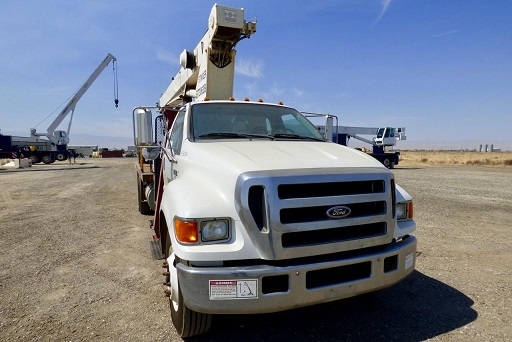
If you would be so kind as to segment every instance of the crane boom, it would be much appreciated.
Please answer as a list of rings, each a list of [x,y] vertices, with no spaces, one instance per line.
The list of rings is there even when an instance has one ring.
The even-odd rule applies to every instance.
[[[239,41],[250,36],[256,32],[256,21],[246,22],[244,18],[244,10],[239,8],[231,8],[215,4],[210,13],[208,29],[204,36],[193,51],[184,50],[180,56],[180,62],[181,68],[173,78],[170,84],[159,100],[158,105],[161,110],[165,107],[174,107],[183,102],[189,102],[194,98],[199,101],[207,98],[211,100],[223,99],[227,100],[231,97],[233,92],[235,56],[236,52],[234,48]]]
[[[69,131],[70,131],[73,114],[77,103],[101,73],[108,65],[111,61],[116,62],[116,57],[109,53],[108,54],[103,61],[102,61],[85,82],[72,97],[57,117],[47,129],[47,133],[37,133],[35,129],[31,129],[31,137],[37,137],[44,136],[48,138],[52,144],[59,145],[67,145],[69,142]],[[71,112],[71,117],[69,122],[67,131],[56,131],[56,129],[68,115]],[[116,108],[117,106],[117,98],[116,101]]]

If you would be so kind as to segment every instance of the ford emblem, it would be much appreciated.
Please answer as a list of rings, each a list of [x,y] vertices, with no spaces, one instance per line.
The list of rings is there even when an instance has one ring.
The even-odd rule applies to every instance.
[[[349,207],[343,206],[336,206],[327,210],[326,215],[331,218],[338,219],[346,217],[351,213],[351,209]]]

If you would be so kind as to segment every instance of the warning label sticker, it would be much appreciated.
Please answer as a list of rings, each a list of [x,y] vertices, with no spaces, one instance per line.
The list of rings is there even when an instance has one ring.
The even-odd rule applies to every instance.
[[[258,279],[250,279],[246,280],[209,280],[209,296],[210,300],[242,299],[254,298],[258,297]]]

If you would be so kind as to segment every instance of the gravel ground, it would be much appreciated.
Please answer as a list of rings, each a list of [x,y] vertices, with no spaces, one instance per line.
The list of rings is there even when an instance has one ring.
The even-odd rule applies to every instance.
[[[170,321],[168,303],[163,293],[161,261],[153,259],[150,250],[151,231],[148,227],[148,217],[137,213],[135,159],[79,159],[76,165],[61,163],[34,166],[30,169],[0,170],[0,341],[47,341],[51,340],[76,341],[94,340],[131,341],[179,341]],[[209,334],[189,340],[198,341],[424,341],[512,341],[512,168],[463,166],[425,167],[398,167],[394,171],[398,183],[408,190],[414,198],[419,241],[416,271],[402,283],[380,292],[337,302],[275,314],[216,316]]]

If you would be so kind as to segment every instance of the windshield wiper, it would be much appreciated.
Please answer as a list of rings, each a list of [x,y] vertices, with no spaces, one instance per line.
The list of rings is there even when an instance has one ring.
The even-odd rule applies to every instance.
[[[256,138],[268,138],[273,139],[267,135],[257,134],[246,134],[227,132],[215,132],[213,133],[204,134],[197,137],[200,138],[227,138],[231,138],[235,139],[240,138],[249,138],[247,139]]]
[[[319,141],[325,141],[325,139],[323,139],[312,137],[299,135],[295,134],[282,133],[278,134],[268,136],[271,137],[275,139],[281,139],[279,138],[290,139],[302,140]]]

